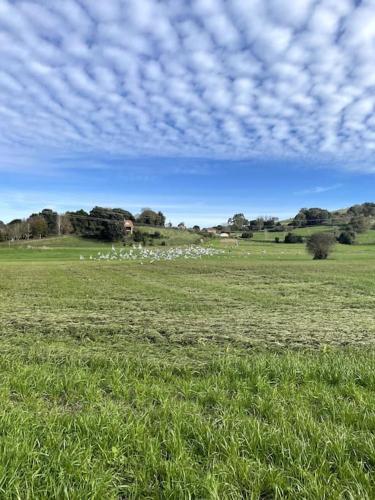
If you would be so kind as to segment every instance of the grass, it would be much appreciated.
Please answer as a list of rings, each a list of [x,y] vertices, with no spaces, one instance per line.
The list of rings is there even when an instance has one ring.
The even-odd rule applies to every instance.
[[[95,354],[88,350],[76,352],[40,353],[34,349],[30,353],[4,355],[0,366],[2,381],[1,454],[2,468],[0,486],[3,499],[12,494],[21,498],[351,498],[373,498],[375,492],[374,403],[374,355],[346,353],[312,354],[257,354],[250,356],[205,353],[205,361],[173,353],[154,359],[155,351],[131,356]]]
[[[375,308],[375,244],[370,231],[357,246],[338,246],[329,261],[313,262],[301,245],[286,245],[257,241],[234,244],[215,240],[209,243],[226,249],[225,255],[193,261],[180,260],[156,263],[79,261],[79,255],[94,253],[106,245],[69,238],[44,241],[46,248],[0,247],[0,404],[0,498],[197,498],[201,499],[280,498],[375,498],[375,349],[375,326],[372,315]]]

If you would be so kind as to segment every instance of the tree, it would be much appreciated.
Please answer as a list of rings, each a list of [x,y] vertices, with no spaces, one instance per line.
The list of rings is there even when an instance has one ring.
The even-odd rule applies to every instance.
[[[263,220],[264,220],[264,228],[267,229],[271,229],[275,228],[276,225],[280,225],[280,224],[277,217],[270,216],[266,216]]]
[[[13,240],[17,240],[28,239],[30,235],[29,231],[29,227],[28,223],[24,220],[19,219],[15,219],[8,224],[7,229],[7,239]]]
[[[125,233],[123,221],[109,220],[107,221],[103,221],[101,228],[100,239],[111,242],[120,241],[125,235]]]
[[[120,208],[107,208],[96,206],[90,212],[90,217],[98,219],[112,220],[123,221],[124,219],[129,220],[135,221],[135,219],[131,212]]]
[[[312,234],[307,240],[306,247],[308,252],[313,256],[314,260],[321,260],[326,259],[331,252],[333,248],[335,243],[335,239],[332,233],[324,232]]]
[[[65,214],[60,217],[60,234],[66,235],[74,232],[74,229],[72,224],[71,219],[68,214]]]
[[[47,236],[48,232],[48,225],[44,217],[38,216],[34,216],[29,219],[29,224],[31,236],[34,238],[42,238]]]
[[[249,222],[246,218],[243,213],[239,213],[234,215],[232,215],[234,216],[228,219],[228,225],[232,227],[230,228],[234,231],[240,231],[250,224],[249,223]]]
[[[375,216],[375,203],[370,202],[366,202],[366,203],[355,205],[349,208],[347,213],[354,216],[358,216],[362,215],[366,217],[368,217]]]
[[[7,228],[5,224],[1,221],[0,222],[0,242],[2,242],[7,240]]]
[[[200,232],[200,226],[198,225],[194,225],[193,227],[193,231],[196,232]]]
[[[352,217],[349,224],[349,228],[353,231],[357,233],[363,233],[367,231],[370,227],[370,220],[363,216],[355,216],[353,217]]]
[[[162,212],[156,212],[149,208],[143,208],[141,214],[137,215],[136,221],[138,224],[164,227],[166,218],[165,217]]]
[[[290,244],[303,243],[303,238],[301,235],[297,235],[290,232],[285,236],[284,241],[284,242]]]
[[[57,235],[58,233],[58,213],[50,209],[44,209],[37,215],[44,218],[47,224],[48,229],[47,232],[48,235]]]
[[[340,244],[344,244],[351,245],[355,243],[355,239],[356,235],[354,231],[353,231],[345,230],[347,231],[342,231],[338,237],[337,240]]]
[[[262,217],[258,217],[256,220],[256,222],[257,230],[260,231],[264,229],[264,218]]]
[[[178,227],[178,229],[182,230],[186,230],[186,226],[184,222],[180,222],[177,227]]]
[[[299,213],[295,216],[294,221],[295,225],[302,227],[308,226],[319,225],[326,223],[331,217],[331,213],[328,210],[319,208],[302,208]]]
[[[251,239],[253,237],[253,233],[250,231],[246,231],[241,234],[241,238],[244,239]]]

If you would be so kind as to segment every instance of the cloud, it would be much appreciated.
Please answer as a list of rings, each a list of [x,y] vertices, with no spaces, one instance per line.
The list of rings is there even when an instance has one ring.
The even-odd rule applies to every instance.
[[[167,156],[219,158],[298,157],[320,160],[326,158],[339,167],[372,171],[375,157],[374,89],[375,5],[372,0],[357,2],[349,0],[247,0],[189,0],[185,2],[149,0],[108,0],[104,2],[85,0],[0,0],[0,156],[13,149],[24,155],[59,157],[65,153],[111,155],[128,157]],[[7,168],[2,160],[0,169]]]
[[[318,194],[320,194],[331,191],[336,190],[342,187],[342,184],[334,184],[336,185],[326,186],[318,186],[298,191],[293,194],[297,195]]]

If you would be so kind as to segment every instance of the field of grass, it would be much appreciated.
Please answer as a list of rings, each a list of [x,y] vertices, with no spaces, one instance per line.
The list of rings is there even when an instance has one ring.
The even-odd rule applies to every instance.
[[[320,226],[313,226],[309,227],[292,229],[290,230],[293,234],[300,235],[306,237],[318,232],[339,232],[341,231],[339,226],[328,226],[322,225]],[[284,241],[287,232],[281,232],[261,231],[259,232],[255,232],[253,238],[254,241],[267,242],[275,242],[275,237],[279,237],[280,241]],[[375,244],[375,230],[370,230],[365,233],[356,235],[356,243],[361,244]]]
[[[256,241],[234,243],[214,240],[209,243],[225,250],[225,254],[196,260],[103,262],[90,261],[86,258],[109,245],[70,238],[46,240],[37,248],[0,246],[0,405],[0,498],[195,498],[199,499],[284,498],[347,498],[370,499],[375,497],[375,239],[371,231],[356,246],[338,246],[329,261],[312,261],[302,246]]]

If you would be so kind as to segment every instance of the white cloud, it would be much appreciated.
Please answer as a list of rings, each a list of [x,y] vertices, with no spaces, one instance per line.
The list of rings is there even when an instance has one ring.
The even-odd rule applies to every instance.
[[[336,190],[342,187],[342,184],[334,184],[336,185],[326,186],[318,186],[295,192],[294,194],[297,195],[318,194],[320,194],[334,190]]]
[[[372,0],[364,0],[357,5],[350,0],[297,0],[190,0],[185,2],[149,0],[62,0],[56,3],[45,0],[0,0],[0,156],[8,148],[58,156],[65,152],[147,156],[200,156],[242,158],[261,156],[298,156],[318,158],[328,155],[339,165],[370,170],[374,154],[374,98],[375,6]]]

